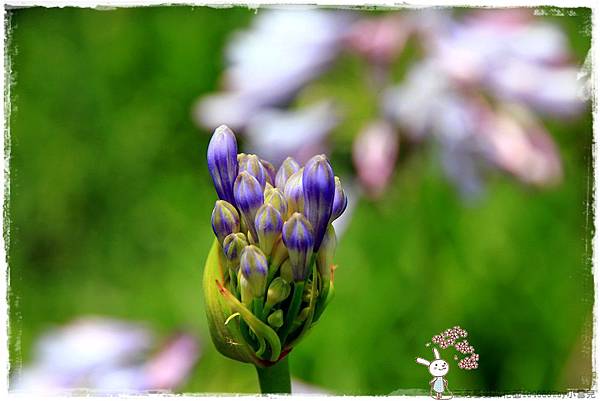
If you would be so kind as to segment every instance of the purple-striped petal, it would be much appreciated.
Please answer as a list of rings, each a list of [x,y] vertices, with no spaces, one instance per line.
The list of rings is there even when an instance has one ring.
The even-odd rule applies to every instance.
[[[304,198],[304,213],[314,230],[314,250],[317,251],[321,243],[332,214],[333,203],[335,194],[335,181],[333,171],[327,159],[324,155],[317,155],[310,159],[305,166],[303,173],[302,182]]]
[[[222,125],[214,131],[208,146],[207,159],[209,171],[219,198],[228,202],[234,205],[233,187],[234,181],[238,174],[237,151],[237,142],[234,134],[226,125]]]

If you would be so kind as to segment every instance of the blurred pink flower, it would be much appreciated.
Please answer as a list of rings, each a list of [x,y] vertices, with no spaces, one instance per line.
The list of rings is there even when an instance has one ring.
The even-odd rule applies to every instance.
[[[387,16],[376,18],[366,18],[358,20],[347,33],[346,44],[349,48],[361,54],[372,62],[379,63],[389,63],[401,53],[413,27],[411,19],[399,14],[392,14]]]
[[[562,180],[562,167],[558,151],[554,143],[546,131],[536,123],[532,116],[525,110],[505,109],[490,115],[484,122],[482,128],[490,147],[490,156],[497,165],[515,176],[525,183],[540,186],[546,186],[556,184]]]
[[[353,161],[361,183],[370,197],[377,198],[382,194],[391,178],[394,171],[398,152],[398,137],[393,128],[390,124],[384,121],[377,121],[370,124],[364,129],[361,132],[355,140],[353,146]]]

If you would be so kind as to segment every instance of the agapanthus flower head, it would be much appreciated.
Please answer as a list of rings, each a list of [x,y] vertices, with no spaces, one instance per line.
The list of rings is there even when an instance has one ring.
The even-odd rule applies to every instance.
[[[262,366],[268,366],[283,358],[319,319],[333,295],[332,278],[330,274],[336,243],[331,221],[343,212],[347,202],[339,179],[335,178],[330,164],[324,156],[315,156],[304,168],[292,159],[287,159],[275,174],[275,168],[255,155],[241,154],[229,157],[240,168],[232,185],[233,203],[223,200],[217,201],[212,220],[217,239],[207,261],[204,279],[204,289],[212,338],[219,351],[232,358]],[[303,185],[305,180],[308,184],[305,190]],[[319,245],[315,243],[320,234]]]

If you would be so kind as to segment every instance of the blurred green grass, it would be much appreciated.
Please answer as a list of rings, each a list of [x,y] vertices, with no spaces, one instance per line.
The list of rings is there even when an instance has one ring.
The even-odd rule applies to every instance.
[[[225,359],[214,350],[208,336],[201,295],[202,266],[213,237],[208,220],[215,198],[204,160],[209,136],[192,125],[191,108],[197,97],[218,87],[217,79],[223,67],[222,48],[230,32],[249,24],[255,11],[242,8],[161,7],[106,10],[21,8],[9,12],[11,66],[12,70],[10,130],[9,257],[10,351],[11,374],[31,360],[34,340],[45,330],[84,314],[100,314],[146,322],[163,335],[182,327],[203,339],[203,356],[183,392],[257,392],[254,368]],[[425,345],[432,335],[457,324],[467,329],[482,360],[477,371],[452,370],[448,377],[451,389],[481,392],[552,391],[589,387],[591,380],[591,337],[593,286],[591,270],[592,202],[591,113],[568,123],[548,122],[564,158],[565,182],[555,189],[541,192],[525,188],[502,176],[492,176],[486,198],[475,204],[464,204],[443,177],[432,151],[404,158],[389,194],[377,203],[362,199],[338,250],[335,299],[322,322],[292,354],[291,367],[294,376],[338,394],[388,394],[401,389],[427,388],[428,372],[413,361],[415,356],[429,356]],[[579,62],[583,61],[591,38],[581,34],[590,14],[580,9],[577,17],[551,18],[566,28]],[[335,133],[339,146],[333,155],[336,169],[348,172],[348,138],[340,133],[358,129],[356,117]],[[350,109],[363,110],[361,101],[342,82],[337,92]],[[323,85],[337,86],[334,76]]]

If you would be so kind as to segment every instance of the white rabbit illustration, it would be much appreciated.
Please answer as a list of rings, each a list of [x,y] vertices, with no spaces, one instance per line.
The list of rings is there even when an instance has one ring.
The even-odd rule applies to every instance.
[[[420,357],[416,358],[416,362],[429,367],[429,371],[434,377],[429,383],[431,387],[430,393],[431,397],[437,400],[452,398],[452,394],[450,391],[450,396],[446,398],[442,398],[444,391],[448,390],[448,383],[444,376],[449,372],[449,364],[440,358],[440,352],[435,348],[433,348],[434,357],[435,359],[431,362]],[[433,392],[435,392],[435,397],[433,396]]]

